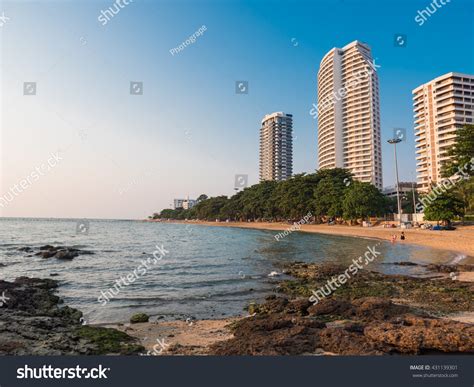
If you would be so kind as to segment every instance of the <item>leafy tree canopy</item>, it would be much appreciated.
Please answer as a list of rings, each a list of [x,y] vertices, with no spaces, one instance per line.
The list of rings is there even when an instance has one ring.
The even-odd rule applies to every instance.
[[[427,204],[424,209],[424,215],[426,220],[435,221],[441,221],[449,224],[454,217],[463,216],[464,212],[464,203],[454,194],[450,192],[446,192],[434,197],[434,199]]]
[[[174,219],[229,220],[241,221],[254,220],[273,220],[280,221],[285,220],[298,221],[310,213],[314,217],[319,218],[327,216],[350,219],[358,219],[373,215],[378,215],[388,211],[387,201],[376,187],[368,183],[360,183],[352,180],[351,172],[340,168],[320,170],[312,174],[298,174],[287,180],[279,182],[273,181],[265,181],[246,188],[229,198],[225,196],[208,197],[204,193],[198,197],[198,203],[191,209],[163,209],[160,214],[154,214],[154,218]]]
[[[449,177],[459,173],[460,168],[464,172],[469,176],[474,176],[474,125],[465,125],[457,130],[456,137],[456,141],[446,154],[452,158],[442,166],[442,173],[444,177]]]
[[[375,216],[385,214],[387,207],[387,200],[376,187],[369,183],[365,183],[357,181],[354,181],[347,190],[342,203],[343,209],[343,215],[345,219],[355,220],[360,218],[365,219],[370,216]]]

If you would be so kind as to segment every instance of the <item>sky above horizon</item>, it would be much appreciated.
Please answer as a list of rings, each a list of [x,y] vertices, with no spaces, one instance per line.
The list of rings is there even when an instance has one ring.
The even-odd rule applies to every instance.
[[[474,74],[474,40],[473,1],[455,0],[446,3],[420,25],[414,18],[432,2],[417,0],[392,2],[344,0],[324,1],[131,1],[104,24],[98,17],[115,3],[111,1],[65,1],[3,1],[0,6],[1,64],[0,198],[12,193],[12,187],[29,177],[29,183],[16,190],[8,204],[0,208],[0,216],[17,217],[114,218],[139,219],[170,206],[175,198],[234,194],[235,174],[248,174],[250,185],[258,182],[259,123],[265,114],[277,111],[294,114],[294,173],[313,173],[317,167],[317,121],[309,114],[317,94],[316,76],[321,58],[334,47],[342,47],[355,40],[367,43],[378,66],[383,146],[382,150],[384,186],[394,185],[393,148],[385,141],[393,136],[393,128],[406,128],[407,139],[398,146],[400,181],[413,181],[415,176],[415,149],[413,132],[412,89],[450,71]],[[193,43],[173,55],[169,51],[182,43],[202,26],[207,28]],[[143,82],[143,95],[130,95],[130,82]],[[248,94],[236,94],[236,81],[248,81]],[[36,95],[24,95],[24,82],[36,82]],[[407,43],[402,46],[395,44],[397,34]],[[47,161],[56,160],[52,168]]]

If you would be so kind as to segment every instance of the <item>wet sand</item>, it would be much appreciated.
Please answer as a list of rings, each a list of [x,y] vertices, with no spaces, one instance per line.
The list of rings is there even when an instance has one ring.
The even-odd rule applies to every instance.
[[[205,355],[210,346],[220,341],[231,339],[233,336],[229,325],[239,320],[240,317],[215,320],[179,321],[161,321],[144,323],[116,325],[106,325],[124,332],[133,337],[137,338],[144,347],[147,355],[155,356],[164,355]]]

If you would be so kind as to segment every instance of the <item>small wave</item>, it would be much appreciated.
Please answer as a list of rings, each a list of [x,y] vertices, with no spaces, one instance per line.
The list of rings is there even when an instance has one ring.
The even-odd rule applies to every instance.
[[[282,274],[276,271],[273,271],[266,276],[270,277],[274,277],[279,276]]]
[[[240,277],[231,278],[233,277],[230,278],[225,278],[212,280],[198,281],[191,282],[187,283],[182,283],[180,287],[182,289],[191,289],[195,288],[197,289],[205,287],[223,285],[230,285],[240,283],[244,280]]]
[[[20,247],[25,246],[21,244],[10,243],[6,243],[8,244],[0,244],[0,247],[7,247],[6,250],[17,250],[19,246]]]
[[[16,264],[20,264],[24,262],[21,261],[4,261],[0,263],[0,267],[6,267],[11,266]]]
[[[167,264],[162,266],[162,270],[169,273],[170,274],[176,274],[173,272],[176,272],[188,269],[198,270],[202,269],[206,270],[209,269],[226,268],[230,266],[228,263],[215,263],[203,264],[195,263],[197,264],[188,265],[180,263],[179,266],[171,266],[171,264]]]
[[[465,254],[460,254],[456,255],[449,263],[450,264],[454,264],[452,265],[458,264],[467,257]]]
[[[157,302],[162,303],[177,303],[184,304],[206,300],[214,300],[218,299],[221,301],[229,300],[233,297],[238,297],[250,295],[250,294],[254,295],[265,294],[269,291],[265,289],[257,290],[246,289],[239,291],[223,292],[203,294],[187,297],[159,297],[155,296],[145,297],[114,297],[112,301],[115,307],[130,307],[134,306],[136,302],[140,303],[139,306],[146,304],[150,305]],[[131,303],[126,305],[116,305],[120,303]]]

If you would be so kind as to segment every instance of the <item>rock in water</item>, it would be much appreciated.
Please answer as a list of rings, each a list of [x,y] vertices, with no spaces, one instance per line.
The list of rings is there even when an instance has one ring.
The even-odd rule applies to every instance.
[[[39,246],[39,251],[35,253],[36,256],[40,256],[45,259],[54,257],[58,259],[71,260],[80,255],[88,255],[95,254],[91,251],[83,250],[66,246],[59,246],[45,245],[40,247]],[[29,248],[29,250],[23,250],[27,248],[20,248],[19,251],[26,251],[31,252],[34,251]]]
[[[140,323],[147,322],[149,321],[149,317],[147,314],[143,313],[137,313],[133,315],[132,316],[130,319],[130,323]]]
[[[65,250],[59,250],[55,255],[56,258],[59,259],[66,259],[71,260],[79,255],[80,254],[76,251],[72,251],[67,249]]]

